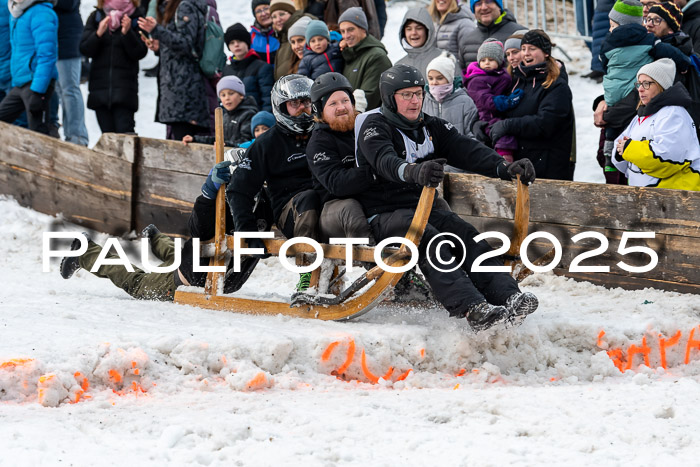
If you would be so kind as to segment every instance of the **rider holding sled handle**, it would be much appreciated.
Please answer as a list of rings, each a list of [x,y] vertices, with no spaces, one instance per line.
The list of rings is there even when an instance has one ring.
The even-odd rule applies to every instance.
[[[235,167],[240,162],[227,153],[226,160],[214,166],[210,171],[202,188],[201,195],[196,198],[189,222],[190,238],[182,246],[179,268],[168,273],[148,272],[132,265],[132,272],[120,264],[109,264],[100,266],[93,274],[102,278],[107,278],[134,298],[144,300],[172,301],[177,287],[181,285],[203,287],[207,276],[207,272],[195,272],[193,266],[194,262],[192,238],[199,238],[202,242],[213,239],[215,231],[216,207],[216,196],[221,184],[229,182],[231,175],[231,166]],[[159,267],[171,266],[175,258],[174,241],[151,224],[142,231],[141,236],[148,239],[151,252],[162,262]],[[97,260],[103,247],[88,238],[87,250],[82,255],[65,257],[60,266],[60,275],[67,280],[78,270],[82,268],[90,271]],[[252,272],[259,259],[248,255],[243,259],[239,273],[227,273],[224,282],[223,293],[233,293],[243,285]],[[270,222],[265,213],[263,207],[259,206],[254,215],[257,225],[269,228]],[[227,211],[226,224],[226,231],[233,231],[233,219]],[[81,244],[80,239],[75,239],[71,246],[71,250],[78,250]],[[210,259],[206,257],[199,257],[198,261],[200,265],[207,265]],[[109,253],[107,259],[117,258],[115,254]]]
[[[272,206],[274,222],[286,238],[307,237],[318,240],[317,226],[321,204],[317,193],[313,190],[312,177],[306,159],[306,147],[314,125],[310,92],[313,81],[303,75],[291,74],[281,78],[273,85],[271,100],[274,114],[277,124],[257,139],[247,150],[246,157],[234,173],[226,191],[227,200],[238,232],[253,232],[257,230],[254,212],[255,197],[266,182]],[[297,289],[301,293],[309,287],[311,272],[301,274]],[[248,246],[254,248],[265,248],[262,239],[248,239]]]
[[[444,179],[444,163],[469,171],[510,181],[518,174],[524,183],[532,183],[535,178],[534,168],[527,158],[509,164],[493,150],[459,133],[449,122],[422,113],[425,81],[420,71],[409,65],[396,65],[383,73],[380,80],[381,108],[357,117],[357,163],[361,168],[369,165],[379,181],[357,196],[368,216],[373,235],[377,241],[394,236],[404,236],[412,220],[423,186],[436,187]],[[515,323],[534,311],[538,305],[537,297],[530,293],[521,293],[515,280],[507,272],[471,272],[472,264],[477,257],[492,250],[487,242],[472,240],[480,232],[453,213],[434,206],[418,249],[420,255],[418,264],[437,298],[452,316],[465,318],[476,332],[501,323]],[[457,241],[452,249],[445,243],[437,242],[441,250],[427,249],[428,242],[442,233],[454,234],[465,243],[466,251]],[[481,264],[490,266],[503,266],[500,260],[490,258]],[[457,263],[445,266],[436,259],[456,258]],[[454,267],[464,257],[464,263],[453,271],[440,271],[435,266],[446,270]]]

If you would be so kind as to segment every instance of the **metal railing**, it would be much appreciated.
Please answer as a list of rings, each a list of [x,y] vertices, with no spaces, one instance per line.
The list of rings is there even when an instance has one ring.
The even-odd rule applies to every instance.
[[[591,25],[589,19],[592,15],[597,0],[503,0],[504,7],[508,9],[515,17],[518,23],[530,29],[538,28],[545,30],[551,37],[558,37],[580,39],[588,41],[592,40],[591,33]]]

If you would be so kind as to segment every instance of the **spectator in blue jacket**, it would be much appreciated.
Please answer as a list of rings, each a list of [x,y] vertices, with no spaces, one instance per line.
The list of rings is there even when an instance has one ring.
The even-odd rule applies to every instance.
[[[58,60],[56,64],[58,72],[58,80],[56,84],[55,93],[51,101],[51,123],[58,128],[58,110],[59,98],[62,109],[62,119],[64,136],[66,141],[85,146],[88,144],[88,133],[85,124],[85,107],[80,87],[81,63],[81,56],[79,46],[83,30],[83,23],[80,14],[80,0],[55,0],[54,9],[58,17]]]
[[[10,65],[11,51],[10,47],[0,48],[0,101],[2,100],[9,90],[11,86],[11,78]],[[6,2],[2,2],[2,6],[0,6],[0,43],[5,44],[10,44],[10,39],[9,21],[10,15],[9,10]]]
[[[251,49],[257,52],[260,57],[268,64],[274,65],[275,61],[275,57],[280,45],[279,40],[275,37],[275,32],[272,27],[272,20],[270,10],[270,0],[252,0],[251,5],[255,19],[255,21],[250,31],[251,37]]]
[[[298,69],[298,73],[314,79],[323,74],[329,72],[337,72],[342,73],[344,64],[338,41],[331,42],[330,33],[325,23],[319,20],[311,20],[308,25],[305,32],[306,45],[303,56]]]
[[[51,2],[40,0],[14,0],[9,6],[11,16],[10,21],[10,31],[12,87],[0,104],[0,121],[14,122],[26,109],[29,129],[48,134],[48,126],[46,122],[50,100],[54,87],[54,83],[58,76],[56,65],[58,50],[57,37],[58,19]]]

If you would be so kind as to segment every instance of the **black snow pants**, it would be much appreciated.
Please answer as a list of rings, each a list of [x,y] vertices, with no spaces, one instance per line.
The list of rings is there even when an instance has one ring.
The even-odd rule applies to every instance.
[[[478,256],[493,250],[485,240],[475,243],[473,239],[480,233],[471,225],[452,212],[441,210],[433,210],[418,248],[419,252],[418,265],[432,289],[435,296],[447,310],[451,316],[463,317],[470,306],[485,299],[490,303],[496,305],[503,305],[510,296],[520,291],[516,282],[507,272],[471,272],[472,264]],[[400,209],[393,212],[382,213],[372,219],[371,226],[374,237],[378,242],[392,236],[405,237],[415,212],[413,209]],[[427,248],[429,241],[442,233],[451,233],[456,235],[465,243],[466,251],[454,237],[442,236],[435,241]],[[496,258],[490,258],[480,263],[485,266],[503,266],[502,262]],[[458,268],[450,272],[442,272],[435,267],[445,270],[453,269],[463,257],[465,262]],[[445,261],[456,257],[457,262],[446,265],[439,262],[438,257]],[[454,248],[439,240],[444,239],[454,243]],[[436,245],[441,245],[438,251]]]

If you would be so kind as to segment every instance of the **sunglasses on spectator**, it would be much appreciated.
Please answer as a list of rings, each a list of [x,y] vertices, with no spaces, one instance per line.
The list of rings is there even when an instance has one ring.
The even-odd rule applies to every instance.
[[[414,96],[418,98],[419,100],[423,98],[424,92],[421,90],[413,92],[398,92],[395,94],[401,96],[402,99],[406,101],[411,101]]]
[[[644,23],[650,23],[656,26],[660,25],[663,20],[663,18],[657,16],[655,17],[647,16],[647,17],[643,19]]]
[[[263,6],[265,7],[260,7],[255,9],[254,14],[256,15],[264,13],[269,11],[271,7],[267,6]]]
[[[300,99],[294,99],[287,101],[288,105],[289,105],[294,108],[305,107],[311,107],[311,99],[309,98],[304,98]]]
[[[640,86],[642,87],[646,90],[648,90],[652,84],[656,84],[655,83],[654,81],[646,81],[642,82],[635,82],[634,85],[637,90]]]

